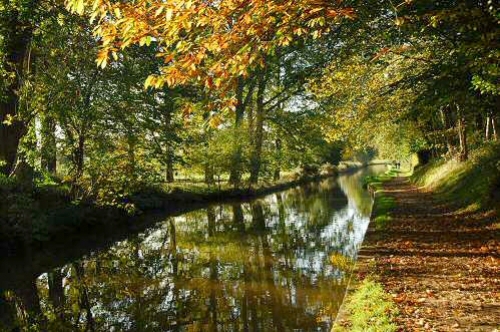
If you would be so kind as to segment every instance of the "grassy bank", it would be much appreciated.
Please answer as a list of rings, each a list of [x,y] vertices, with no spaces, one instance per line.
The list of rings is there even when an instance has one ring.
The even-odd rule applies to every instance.
[[[444,202],[451,202],[462,207],[470,210],[487,209],[493,207],[497,208],[500,201],[500,144],[496,143],[491,143],[476,150],[472,151],[469,160],[465,162],[459,162],[455,159],[446,160],[442,159],[435,160],[426,165],[416,168],[410,179],[418,186],[431,190],[436,194],[436,198]]]

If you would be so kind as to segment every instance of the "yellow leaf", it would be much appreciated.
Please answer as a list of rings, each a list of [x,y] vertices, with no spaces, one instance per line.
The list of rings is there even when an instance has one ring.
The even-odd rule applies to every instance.
[[[107,65],[107,58],[105,59],[103,59],[100,66],[103,70]]]
[[[168,86],[171,87],[175,85],[175,78],[172,76],[168,76],[166,79]]]
[[[318,12],[324,9],[320,7],[319,8],[315,8],[310,11],[310,14],[313,14]]]
[[[155,85],[156,81],[156,77],[153,75],[149,75],[151,76],[148,76],[144,83],[144,88],[147,88]]]
[[[209,125],[213,128],[217,128],[222,122],[222,121],[219,116],[212,116],[209,121]]]
[[[172,8],[168,8],[166,14],[166,20],[169,21],[172,19],[173,15],[173,10]]]
[[[154,87],[157,89],[163,87],[164,83],[164,80],[161,78],[159,78],[157,77],[154,83]]]
[[[158,8],[155,13],[155,17],[159,16],[163,11],[164,9],[164,7],[162,6]]]
[[[142,46],[144,45],[149,46],[151,42],[151,40],[152,40],[150,36],[144,36],[143,38],[142,36],[139,42],[139,45]]]
[[[107,50],[101,50],[98,55],[96,62],[97,62],[97,66],[100,67],[104,69],[105,68],[107,64],[108,52]]]
[[[97,10],[96,12],[95,10],[90,17],[90,23],[93,23],[98,14]]]
[[[83,15],[84,9],[84,1],[82,0],[77,0],[76,4],[75,9],[76,12],[81,15],[82,13]]]

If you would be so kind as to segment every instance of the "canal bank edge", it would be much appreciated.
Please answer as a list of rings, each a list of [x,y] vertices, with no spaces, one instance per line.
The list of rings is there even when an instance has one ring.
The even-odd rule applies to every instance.
[[[370,234],[375,233],[383,229],[384,225],[391,220],[390,211],[395,205],[395,199],[386,195],[383,189],[383,183],[391,180],[398,176],[398,172],[390,171],[381,175],[367,178],[365,182],[366,188],[372,195],[374,199],[369,223],[363,243],[350,273],[344,299],[332,327],[331,332],[362,331],[369,328],[373,331],[387,332],[396,331],[397,327],[392,321],[397,312],[396,307],[389,294],[385,292],[377,277],[374,273],[375,258],[371,255],[366,239]]]

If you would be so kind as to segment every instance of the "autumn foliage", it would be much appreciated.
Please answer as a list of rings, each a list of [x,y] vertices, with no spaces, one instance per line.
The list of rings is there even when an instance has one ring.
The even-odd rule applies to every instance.
[[[164,64],[157,73],[152,73],[145,82],[146,87],[162,88],[166,83],[169,87],[189,83],[201,84],[209,90],[226,91],[233,87],[237,77],[246,76],[254,69],[264,65],[266,56],[273,53],[279,48],[304,38],[317,38],[331,31],[333,26],[338,23],[340,19],[353,17],[353,10],[342,6],[340,1],[312,0],[289,0],[285,1],[273,0],[230,0],[226,1],[184,0],[164,1],[142,0],[132,2],[101,0],[70,0],[66,3],[69,9],[79,13],[88,13],[92,22],[96,23],[94,34],[102,40],[102,46],[97,59],[98,66],[105,67],[111,59],[117,59],[120,51],[134,44],[150,46],[152,43],[159,57],[163,59]]]

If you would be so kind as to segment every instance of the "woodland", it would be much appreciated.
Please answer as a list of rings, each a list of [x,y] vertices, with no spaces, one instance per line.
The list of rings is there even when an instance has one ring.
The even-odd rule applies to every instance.
[[[494,0],[65,0],[0,0],[0,281],[0,331],[231,330],[326,330],[355,331],[490,331],[498,328],[499,288],[500,116],[500,9]],[[382,161],[397,167],[383,174],[375,174],[369,166]],[[405,177],[401,166],[414,175]]]
[[[498,139],[499,103],[499,10],[494,1],[356,1],[298,0],[294,1],[232,0],[224,1],[174,0],[170,1],[50,0],[1,0],[0,7],[0,186],[1,232],[11,238],[44,239],[57,225],[49,225],[46,213],[63,209],[73,213],[78,206],[92,206],[104,209],[118,209],[132,215],[142,209],[136,198],[178,192],[211,193],[218,191],[252,187],[331,172],[341,160],[351,160],[365,163],[373,159],[406,160],[415,154],[422,164],[434,158],[468,160],[469,152]]]

